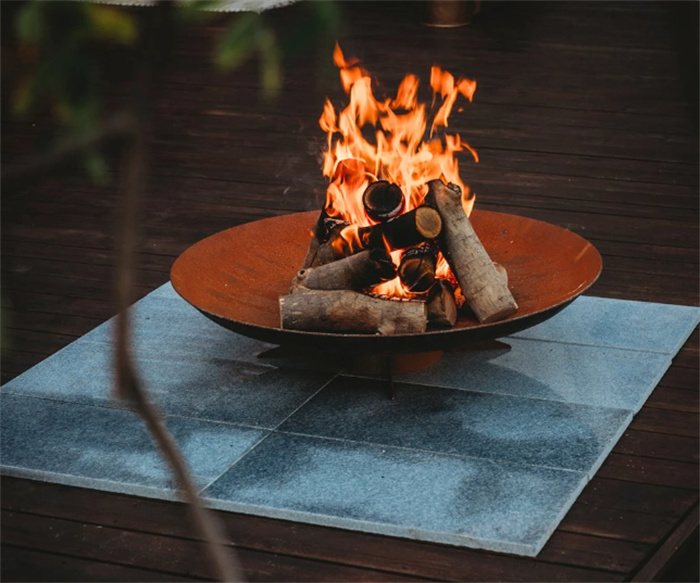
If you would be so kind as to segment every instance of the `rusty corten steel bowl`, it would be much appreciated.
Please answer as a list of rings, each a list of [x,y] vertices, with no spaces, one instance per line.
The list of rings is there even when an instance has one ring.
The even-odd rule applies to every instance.
[[[247,336],[280,345],[321,350],[325,352],[382,353],[423,352],[456,348],[475,342],[497,338],[531,327],[556,314],[596,281],[602,269],[601,257],[593,245],[576,234],[551,224],[523,217],[475,209],[470,218],[477,233],[493,261],[503,264],[507,269],[510,287],[520,309],[504,321],[481,325],[473,316],[461,315],[454,328],[428,331],[424,333],[387,336],[297,331],[281,329],[278,298],[288,293],[290,281],[301,266],[308,247],[310,231],[319,213],[314,211],[264,219],[225,230],[200,241],[182,253],[171,268],[171,279],[175,290],[194,307],[219,324]]]

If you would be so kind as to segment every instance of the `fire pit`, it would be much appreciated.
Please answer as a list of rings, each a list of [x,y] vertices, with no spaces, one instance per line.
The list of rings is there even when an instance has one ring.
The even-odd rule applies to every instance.
[[[307,251],[308,235],[318,216],[316,211],[269,218],[228,229],[202,240],[183,252],[173,265],[171,279],[175,290],[189,303],[215,322],[238,333],[275,344],[332,352],[379,353],[423,352],[458,348],[472,343],[504,336],[533,326],[556,314],[596,281],[602,268],[602,260],[594,246],[576,234],[554,225],[519,216],[474,209],[470,219],[492,259],[507,268],[510,288],[519,306],[517,313],[495,323],[481,324],[474,318],[462,313],[453,328],[427,331],[419,334],[380,335],[312,332],[281,329],[278,297],[288,292],[290,283]]]
[[[435,65],[430,72],[431,105],[419,100],[419,79],[409,73],[400,84],[395,97],[375,98],[371,77],[355,57],[346,59],[338,45],[333,56],[350,103],[339,111],[327,98],[318,124],[327,136],[322,171],[329,182],[322,211],[268,219],[219,233],[190,248],[177,260],[172,271],[173,285],[183,298],[220,324],[247,335],[281,345],[312,348],[323,352],[339,350],[390,354],[444,350],[475,341],[496,338],[536,324],[557,312],[595,281],[601,269],[601,257],[589,242],[563,229],[525,218],[484,211],[473,212],[475,196],[461,178],[457,153],[468,152],[477,163],[478,153],[457,134],[448,132],[448,119],[458,99],[472,101],[476,80],[455,76]]]

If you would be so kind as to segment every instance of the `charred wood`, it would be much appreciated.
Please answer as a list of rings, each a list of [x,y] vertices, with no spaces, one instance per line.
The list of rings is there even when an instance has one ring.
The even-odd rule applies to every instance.
[[[458,316],[457,311],[457,307],[452,286],[448,281],[441,279],[435,283],[430,292],[427,304],[428,316],[429,325],[437,327],[453,327],[456,323]]]
[[[424,293],[430,290],[435,281],[435,272],[438,256],[438,249],[436,244],[431,240],[414,247],[407,249],[402,256],[398,272],[399,277],[404,287],[409,291],[413,293]]]
[[[344,220],[329,216],[325,208],[321,212],[311,232],[311,236],[308,249],[301,268],[311,267],[332,261],[336,258],[329,258],[326,250],[322,249],[323,245],[330,239],[348,225]]]
[[[382,223],[397,217],[403,212],[405,201],[403,193],[397,185],[384,180],[380,180],[370,184],[365,190],[362,198],[364,208],[366,213],[372,220]]]
[[[383,245],[391,249],[403,249],[414,246],[424,241],[435,238],[440,234],[442,227],[442,219],[436,210],[428,206],[421,206],[396,218],[384,223],[369,227],[362,227],[357,230],[358,245],[362,248],[379,247]]]
[[[367,249],[384,247],[392,250],[408,248],[435,237],[440,233],[442,226],[442,221],[438,212],[429,206],[422,206],[389,221],[372,226],[362,227],[355,225],[348,225],[343,228],[337,227],[333,230],[327,242],[320,244],[311,263],[312,267],[332,262]]]

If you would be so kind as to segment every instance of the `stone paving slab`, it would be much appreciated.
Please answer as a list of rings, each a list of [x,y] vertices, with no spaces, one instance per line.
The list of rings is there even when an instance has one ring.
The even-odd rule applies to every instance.
[[[243,337],[218,326],[185,303],[167,283],[133,306],[137,365],[155,402],[187,458],[206,499],[216,508],[350,529],[533,556],[537,554],[638,411],[700,319],[699,308],[582,297],[549,321],[505,339],[493,350],[449,352],[431,368],[395,377],[396,400],[388,400],[386,379],[343,373],[333,362],[295,364],[295,358],[270,358],[273,346]],[[107,322],[10,382],[0,389],[2,473],[46,481],[165,499],[175,498],[171,481],[139,418],[111,396],[111,321]]]

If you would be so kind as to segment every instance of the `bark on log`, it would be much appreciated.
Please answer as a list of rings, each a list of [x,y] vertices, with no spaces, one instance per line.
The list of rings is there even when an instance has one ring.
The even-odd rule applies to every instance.
[[[284,329],[325,332],[378,334],[383,335],[424,333],[427,326],[427,310],[425,302],[404,302],[379,299],[353,291],[339,290],[305,290],[279,298],[281,327]]]
[[[397,185],[384,180],[380,180],[370,184],[365,190],[363,194],[363,205],[366,213],[370,218],[379,223],[386,222],[400,215],[403,211],[405,204],[404,196],[401,190]]]
[[[438,256],[438,249],[436,244],[432,241],[427,241],[419,245],[406,250],[402,256],[398,272],[399,277],[404,287],[409,291],[413,293],[424,293],[430,290],[435,282],[435,272]]]
[[[383,281],[387,281],[394,278],[396,274],[395,266],[388,252],[383,248],[367,250],[318,267],[301,269],[293,278],[290,293],[303,289],[330,290],[344,289],[361,290]]]
[[[428,316],[428,321],[431,326],[442,327],[453,327],[458,319],[457,308],[454,296],[454,292],[450,283],[444,280],[438,280],[431,290],[427,304]]]
[[[309,245],[306,255],[302,264],[302,269],[311,267],[315,263],[316,259],[320,245],[318,238],[312,233],[310,238]]]
[[[341,219],[329,216],[324,208],[320,213],[318,218],[312,230],[308,249],[302,265],[302,269],[317,266],[334,260],[334,257],[329,258],[327,252],[323,248],[326,242],[349,224]]]
[[[428,199],[439,212],[443,222],[443,229],[439,240],[441,249],[458,281],[470,307],[480,322],[485,323],[501,320],[515,312],[518,307],[505,281],[498,272],[475,232],[463,209],[461,202],[461,190],[454,184],[446,185],[440,180],[433,180],[428,183]]]
[[[505,282],[507,286],[508,283],[508,274],[506,269],[502,264],[494,262],[494,266]]]

